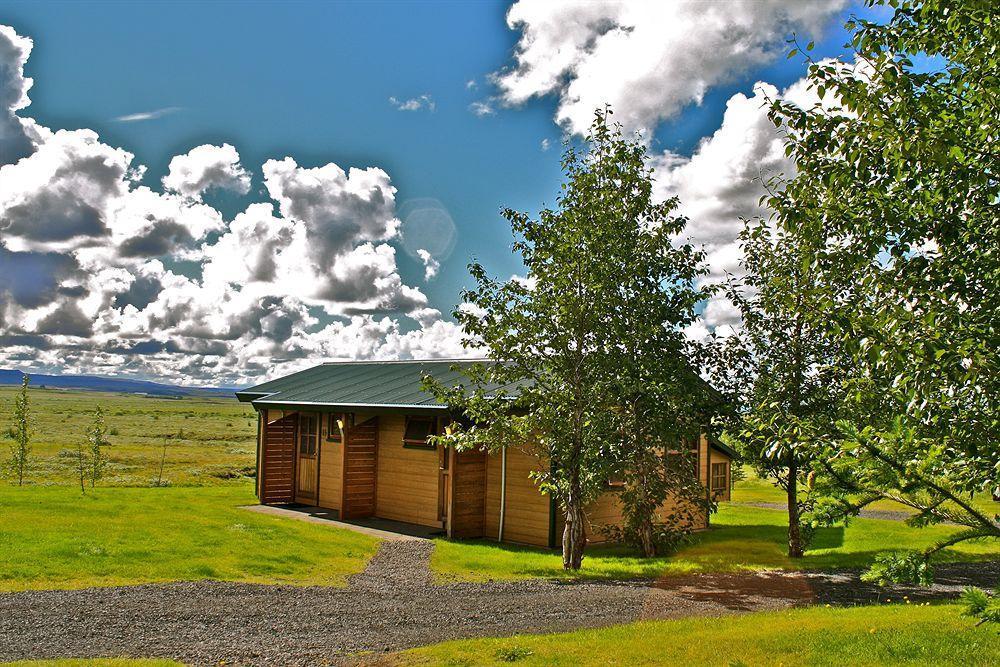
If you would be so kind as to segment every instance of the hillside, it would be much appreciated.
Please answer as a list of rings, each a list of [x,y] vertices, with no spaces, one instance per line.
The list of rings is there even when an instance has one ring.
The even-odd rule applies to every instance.
[[[236,388],[220,387],[188,387],[141,380],[81,375],[55,375],[30,373],[31,385],[37,387],[128,393],[167,397],[205,396],[232,397]],[[24,374],[21,370],[0,369],[0,385],[20,385]]]

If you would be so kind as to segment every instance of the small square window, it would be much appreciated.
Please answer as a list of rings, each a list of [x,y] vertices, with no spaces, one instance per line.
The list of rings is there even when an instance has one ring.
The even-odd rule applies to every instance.
[[[713,491],[723,491],[727,489],[728,468],[728,464],[724,462],[720,463],[713,463],[711,467],[711,487]]]
[[[436,419],[431,417],[409,417],[407,419],[403,437],[403,444],[407,447],[416,447],[432,449],[437,448],[432,444],[428,444],[428,438],[433,435],[436,435]]]
[[[607,480],[606,484],[607,488],[612,489],[620,489],[625,487],[625,481],[623,476],[619,475],[611,475]]]
[[[345,427],[347,426],[345,415],[341,413],[328,413],[327,437],[327,441],[332,442],[341,442],[342,440],[341,423]]]

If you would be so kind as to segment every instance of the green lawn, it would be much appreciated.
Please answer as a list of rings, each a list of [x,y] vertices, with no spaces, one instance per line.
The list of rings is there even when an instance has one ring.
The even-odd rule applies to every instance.
[[[732,493],[732,501],[736,503],[774,503],[783,505],[787,502],[784,492],[768,481],[757,477],[749,468],[745,466],[746,478],[735,483]],[[993,501],[988,495],[980,494],[970,500],[973,506],[984,512],[989,516],[1000,515],[1000,503]],[[899,511],[911,513],[915,512],[910,508],[890,500],[879,500],[869,505],[866,509],[876,510]]]
[[[712,516],[712,529],[695,535],[694,542],[672,556],[652,559],[637,558],[621,547],[596,547],[588,550],[579,576],[590,578],[652,578],[689,572],[779,568],[792,569],[815,569],[868,566],[875,554],[890,549],[920,549],[954,532],[954,527],[938,526],[916,529],[895,521],[856,519],[847,527],[821,529],[805,557],[798,562],[785,557],[786,519],[781,511],[722,503],[719,513]],[[568,578],[561,566],[561,557],[557,552],[525,547],[516,547],[481,541],[458,541],[438,540],[431,562],[432,568],[440,579],[474,581],[547,577]],[[942,560],[1000,558],[997,542],[963,543],[942,553]]]
[[[361,571],[376,549],[378,540],[350,531],[295,520],[261,515],[237,507],[256,502],[249,484],[236,486],[173,488],[99,488],[84,495],[72,487],[0,487],[0,590],[76,588],[178,580],[209,579],[308,585],[343,585],[348,575]]]
[[[962,617],[958,605],[912,606],[894,605],[832,609],[822,607],[726,617],[647,622],[561,634],[453,641],[396,654],[389,662],[402,665],[491,665],[515,662],[526,665],[831,665],[997,665],[1000,654],[1000,637],[995,628],[975,628],[972,620]]]
[[[158,476],[164,441],[167,445],[162,478],[171,485],[214,485],[243,482],[255,473],[256,417],[252,408],[232,398],[154,398],[127,394],[35,388],[29,389],[29,399],[33,418],[32,459],[26,478],[29,484],[73,484],[75,480],[75,449],[91,422],[95,407],[100,405],[104,411],[112,445],[105,451],[110,461],[102,484],[118,486],[149,486]],[[16,388],[0,386],[0,456],[5,457],[10,443],[8,432]]]

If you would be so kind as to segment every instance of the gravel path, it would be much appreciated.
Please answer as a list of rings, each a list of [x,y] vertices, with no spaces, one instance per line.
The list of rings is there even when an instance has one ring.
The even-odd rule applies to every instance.
[[[1000,562],[941,566],[933,589],[894,589],[890,594],[859,582],[856,572],[693,575],[648,582],[557,583],[549,581],[431,584],[426,563],[433,545],[424,541],[386,542],[364,572],[352,577],[347,588],[272,586],[209,581],[67,591],[36,591],[0,594],[0,661],[31,658],[129,656],[174,658],[189,664],[204,665],[219,663],[293,665],[356,662],[361,652],[381,653],[453,638],[558,631],[622,623],[642,618],[677,618],[785,608],[815,603],[860,604],[909,595],[912,601],[956,595],[965,584],[994,585],[1000,578]]]

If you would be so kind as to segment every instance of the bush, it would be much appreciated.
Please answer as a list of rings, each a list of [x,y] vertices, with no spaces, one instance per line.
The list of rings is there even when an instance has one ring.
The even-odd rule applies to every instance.
[[[991,596],[981,589],[969,587],[964,590],[961,598],[966,608],[962,614],[979,619],[977,625],[988,623],[1000,624],[1000,589]]]
[[[533,650],[523,647],[511,647],[498,649],[495,654],[497,660],[503,662],[516,662],[533,655]]]

